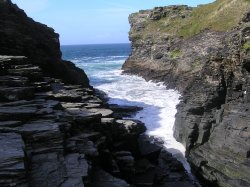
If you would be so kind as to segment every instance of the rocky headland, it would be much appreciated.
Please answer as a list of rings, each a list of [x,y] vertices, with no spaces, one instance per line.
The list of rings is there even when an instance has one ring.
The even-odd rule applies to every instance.
[[[250,187],[250,123],[249,114],[250,80],[250,2],[246,0],[218,0],[213,3],[192,8],[187,6],[179,6],[157,7],[151,10],[144,10],[130,15],[129,20],[131,25],[130,38],[132,45],[132,54],[123,66],[124,72],[141,75],[146,79],[164,82],[168,88],[177,89],[182,95],[182,99],[177,108],[175,127],[175,138],[186,146],[186,155],[195,174],[208,186],[233,187]]]
[[[5,187],[15,186],[24,187],[28,186],[37,187],[81,187],[85,186],[94,187],[122,187],[135,186],[148,187],[152,186],[159,187],[178,187],[195,187],[194,181],[189,178],[182,165],[167,152],[162,147],[159,143],[153,144],[151,139],[143,134],[146,129],[143,123],[127,119],[122,119],[123,115],[127,117],[141,108],[112,105],[107,105],[98,92],[91,87],[84,71],[76,67],[70,62],[61,59],[59,36],[53,29],[34,21],[9,0],[0,0],[0,127],[0,186]]]

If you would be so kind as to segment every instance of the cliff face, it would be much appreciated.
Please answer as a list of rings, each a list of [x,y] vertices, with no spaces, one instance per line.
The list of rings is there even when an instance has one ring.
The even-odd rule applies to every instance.
[[[123,66],[124,72],[138,74],[147,79],[152,79],[158,81],[164,81],[169,88],[175,88],[182,93],[182,102],[177,106],[178,111],[175,124],[175,138],[186,146],[187,150],[186,154],[196,174],[215,185],[228,187],[249,186],[250,182],[249,152],[250,148],[249,112],[250,58],[250,6],[248,1],[219,0],[214,3],[193,9],[186,6],[179,6],[161,7],[132,14],[129,19],[131,25],[130,38],[132,42],[132,54]],[[224,23],[228,16],[232,20]],[[207,22],[197,22],[197,18]]]
[[[88,79],[82,70],[75,67],[72,63],[61,60],[58,37],[52,29],[34,21],[26,16],[24,12],[7,0],[0,0],[0,146],[0,187],[16,186],[23,187],[33,186],[46,187],[82,187],[86,186],[95,187],[164,186],[182,186],[195,187],[194,182],[188,176],[180,162],[167,153],[160,144],[152,143],[152,139],[142,134],[146,129],[143,123],[127,119],[121,119],[125,113],[127,117],[138,111],[139,107],[117,106],[108,106],[88,83]],[[23,55],[21,56],[7,56],[9,55]]]
[[[0,55],[6,55],[25,56],[29,58],[34,65],[39,65],[46,74],[55,76],[59,78],[62,78],[65,82],[77,84],[81,84],[85,86],[89,86],[88,79],[83,70],[75,67],[73,63],[61,60],[61,56],[59,39],[59,35],[52,29],[43,24],[34,21],[26,15],[24,11],[20,9],[9,0],[0,0]]]

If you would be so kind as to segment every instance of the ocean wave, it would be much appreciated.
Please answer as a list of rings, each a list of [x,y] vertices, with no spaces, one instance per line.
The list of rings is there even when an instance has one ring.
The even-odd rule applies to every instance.
[[[154,136],[164,141],[164,145],[175,157],[181,161],[188,172],[190,172],[190,168],[185,158],[185,149],[183,145],[175,140],[173,136],[173,129],[175,120],[176,106],[179,102],[180,94],[174,90],[167,90],[163,82],[159,83],[155,83],[152,81],[146,81],[142,78],[134,75],[130,75],[122,74],[121,66],[128,56],[116,55],[118,56],[108,56],[90,57],[86,56],[74,58],[72,60],[78,67],[83,68],[88,75],[93,86],[107,93],[109,97],[109,103],[116,104],[142,107],[143,109],[136,114],[133,118],[143,121],[147,128],[147,135]]]

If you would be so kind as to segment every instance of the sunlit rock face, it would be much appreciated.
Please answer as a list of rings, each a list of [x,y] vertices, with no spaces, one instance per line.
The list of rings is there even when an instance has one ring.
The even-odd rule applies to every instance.
[[[182,99],[177,109],[174,134],[176,139],[185,145],[187,157],[197,175],[214,185],[231,187],[250,186],[249,152],[250,148],[249,113],[249,84],[250,40],[249,3],[245,1],[216,1],[211,7],[207,5],[196,8],[190,8],[186,6],[179,6],[159,7],[152,10],[141,11],[130,15],[129,20],[131,25],[130,38],[132,45],[132,53],[123,66],[125,73],[139,74],[148,80],[163,81],[170,88],[174,88],[182,93]],[[210,26],[196,33],[192,30],[185,29],[188,24],[194,30],[199,26],[195,28],[189,24],[200,14],[207,8],[220,6],[224,7],[217,12],[213,8],[207,15],[213,14]],[[222,12],[227,10],[228,17],[231,11],[239,15],[230,28],[223,24]],[[241,12],[236,11],[237,7]],[[208,19],[199,17],[204,20]]]

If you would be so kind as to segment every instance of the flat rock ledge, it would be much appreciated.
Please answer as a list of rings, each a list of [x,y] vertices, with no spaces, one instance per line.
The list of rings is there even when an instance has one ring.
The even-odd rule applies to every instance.
[[[110,107],[97,96],[92,88],[87,88],[80,85],[66,85],[61,80],[45,76],[39,67],[34,65],[25,57],[0,56],[0,145],[0,186],[4,187],[15,186],[26,187],[30,186],[39,187],[84,187],[122,187],[137,186],[144,187],[157,186],[161,187],[174,186],[195,186],[186,173],[181,164],[174,159],[170,154],[162,150],[161,146],[150,143],[143,133],[147,130],[142,122],[122,119],[122,113],[131,113],[139,110],[135,107],[122,107],[114,106]]]

